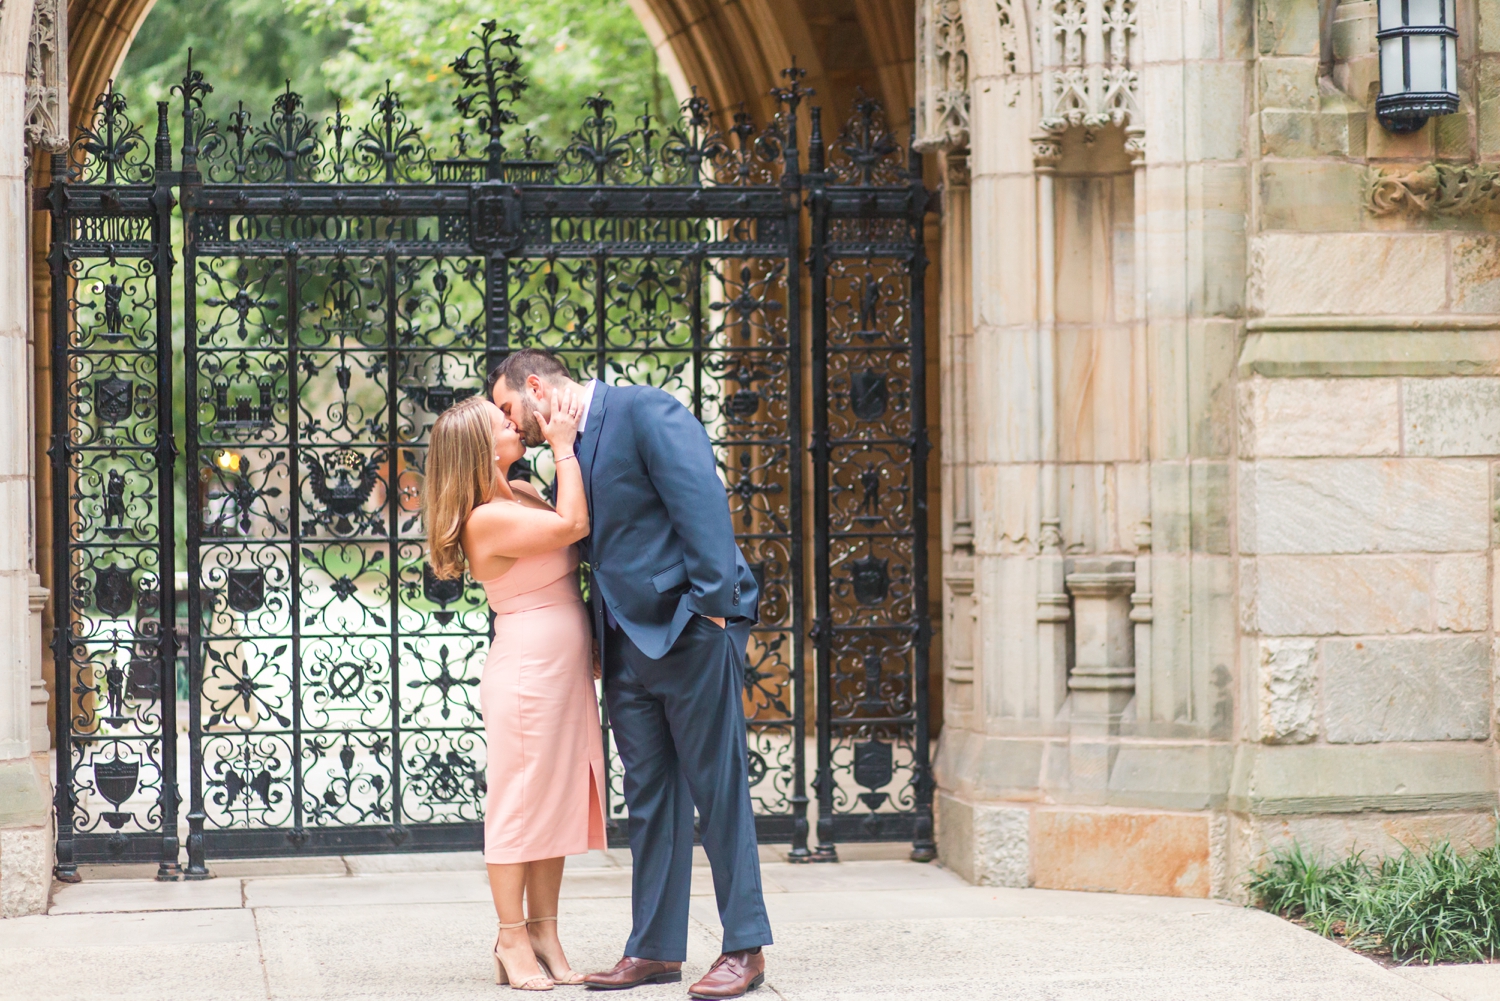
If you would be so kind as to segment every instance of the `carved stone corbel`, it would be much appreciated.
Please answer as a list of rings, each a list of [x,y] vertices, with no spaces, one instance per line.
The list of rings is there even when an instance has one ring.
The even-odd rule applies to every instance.
[[[36,0],[27,51],[24,136],[28,151],[62,152],[69,145],[66,0]]]

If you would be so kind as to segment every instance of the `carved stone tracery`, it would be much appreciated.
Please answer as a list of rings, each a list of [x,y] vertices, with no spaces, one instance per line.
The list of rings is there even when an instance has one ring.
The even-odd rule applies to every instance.
[[[36,0],[27,51],[24,136],[28,150],[58,152],[67,148],[69,140],[68,131],[67,22],[65,0]]]
[[[915,146],[922,150],[966,148],[969,140],[970,105],[968,56],[960,0],[920,0],[917,11],[917,97]]]
[[[1072,126],[1091,130],[1112,124],[1127,129],[1127,149],[1137,157],[1144,153],[1144,142],[1138,103],[1140,47],[1137,23],[1136,0],[1042,0],[1042,29],[1039,40],[1043,64],[1042,115],[1040,122],[1042,133],[1057,136]]]

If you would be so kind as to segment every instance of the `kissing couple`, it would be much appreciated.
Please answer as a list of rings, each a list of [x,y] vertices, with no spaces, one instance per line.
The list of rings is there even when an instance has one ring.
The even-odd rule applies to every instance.
[[[723,928],[722,955],[688,991],[691,998],[734,998],[762,985],[765,961],[760,947],[771,944],[750,796],[742,689],[747,642],[757,614],[758,585],[734,538],[725,490],[705,428],[675,399],[656,387],[575,383],[564,364],[545,350],[525,349],[507,355],[490,375],[489,398],[474,396],[442,412],[431,430],[423,501],[431,567],[440,579],[468,574],[484,587],[494,616],[494,634],[479,689],[488,752],[484,855],[499,923],[493,954],[497,982],[524,991],[574,985],[610,990],[681,981],[686,949],[696,805]],[[603,744],[593,682],[596,648],[608,713],[623,767],[632,863],[632,929],[620,961],[609,971],[584,975],[570,968],[557,932],[558,903],[565,856],[605,848]],[[555,508],[526,480],[507,481],[507,472],[530,446],[550,445],[556,466]],[[580,598],[579,560],[591,565],[590,608]]]

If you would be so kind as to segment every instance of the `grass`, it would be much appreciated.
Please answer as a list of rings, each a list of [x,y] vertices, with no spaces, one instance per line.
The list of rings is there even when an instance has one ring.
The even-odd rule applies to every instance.
[[[1360,853],[1328,865],[1308,855],[1298,844],[1274,852],[1263,869],[1250,875],[1245,884],[1254,905],[1300,922],[1321,935],[1337,939],[1355,950],[1387,955],[1400,963],[1480,962],[1500,957],[1500,846],[1460,852],[1446,842],[1428,848],[1406,849],[1400,854],[1369,864]]]

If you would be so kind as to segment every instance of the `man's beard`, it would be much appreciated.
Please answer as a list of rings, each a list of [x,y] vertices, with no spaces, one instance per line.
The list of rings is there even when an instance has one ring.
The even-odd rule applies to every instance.
[[[541,431],[540,425],[537,419],[537,409],[531,400],[523,395],[521,399],[521,413],[517,422],[518,428],[524,445],[528,447],[537,447],[545,444],[545,439]]]

